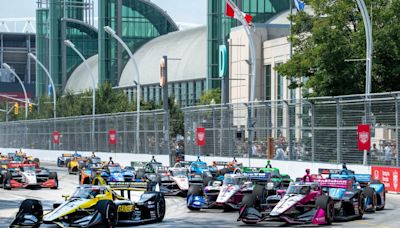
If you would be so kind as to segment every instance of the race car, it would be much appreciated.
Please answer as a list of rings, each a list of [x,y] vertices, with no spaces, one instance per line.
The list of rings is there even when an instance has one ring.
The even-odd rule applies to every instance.
[[[104,179],[106,183],[111,182],[130,182],[134,180],[135,178],[135,174],[134,170],[129,167],[122,168],[118,163],[101,166],[99,163],[95,164],[89,165],[80,170],[79,177],[79,183],[82,184],[87,184],[92,183],[94,177],[98,174]]]
[[[187,207],[191,210],[198,210],[202,208],[222,208],[226,211],[238,209],[241,207],[242,200],[244,195],[253,193],[252,192],[255,184],[260,181],[266,181],[270,178],[268,174],[256,173],[258,174],[225,174],[223,182],[219,181],[212,181],[211,184],[202,188],[201,185],[190,185],[188,193],[187,203]]]
[[[334,206],[332,198],[324,194],[321,187],[318,183],[308,182],[292,182],[289,186],[285,193],[281,192],[281,199],[272,209],[267,205],[259,204],[257,208],[258,193],[254,192],[250,195],[246,195],[243,200],[243,205],[239,211],[239,216],[237,220],[249,224],[256,224],[263,221],[279,221],[291,224],[299,225],[302,224],[311,223],[320,225],[325,224],[332,224],[334,213]]]
[[[354,171],[347,169],[346,164],[343,164],[343,170],[335,169],[319,169],[319,179],[323,179],[324,177],[332,179],[345,179],[343,180],[352,179],[353,181],[353,188],[358,189],[362,189],[364,193],[365,201],[365,212],[374,212],[377,210],[383,210],[385,206],[385,201],[386,194],[385,185],[378,180],[372,180],[370,174],[355,174]],[[338,191],[337,194],[341,194]]]
[[[72,160],[69,161],[68,160],[66,165],[68,169],[68,173],[71,174],[78,174],[81,169],[87,166],[88,162],[88,158],[82,157],[72,157]]]
[[[57,160],[57,166],[60,167],[66,167],[68,163],[69,162],[75,157],[82,157],[82,155],[76,152],[73,154],[67,153],[63,153],[62,156],[58,157]]]
[[[126,182],[108,186],[82,185],[77,188],[71,197],[66,196],[66,201],[62,203],[54,203],[53,208],[49,212],[44,212],[41,202],[33,199],[27,199],[22,202],[15,219],[9,227],[20,227],[24,226],[37,227],[41,224],[51,224],[63,227],[113,227],[117,225],[125,226],[139,224],[154,222],[161,222],[164,218],[166,207],[165,200],[163,194],[159,192],[147,191],[148,186],[148,182]]]
[[[185,168],[169,168],[168,170],[164,170],[164,172],[158,171],[158,175],[159,174],[161,178],[161,182],[160,191],[166,195],[177,195],[186,196],[189,186],[188,170]]]
[[[365,194],[362,189],[356,187],[355,188],[356,184],[353,179],[338,179],[333,178],[329,179],[318,179],[314,181],[319,183],[323,190],[328,196],[332,198],[334,205],[334,220],[341,221],[347,221],[355,219],[361,219],[364,213],[366,204],[365,201]]]
[[[58,189],[58,177],[56,172],[51,172],[47,169],[43,168],[37,169],[35,164],[10,163],[6,172],[1,176],[3,177],[2,184],[4,189],[9,190],[13,188],[33,188],[42,187],[54,189]]]

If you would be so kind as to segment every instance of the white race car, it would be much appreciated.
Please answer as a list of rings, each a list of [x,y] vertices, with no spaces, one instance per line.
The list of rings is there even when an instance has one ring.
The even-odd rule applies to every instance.
[[[161,184],[160,189],[165,195],[179,195],[186,196],[189,187],[188,170],[189,169],[183,168],[171,168],[167,171],[161,172],[160,169],[158,173],[159,175],[161,180]]]
[[[58,178],[56,172],[51,172],[47,169],[43,168],[37,168],[35,164],[28,164],[16,163],[14,164],[9,164],[7,171],[4,176],[3,183],[3,188],[7,190],[11,190],[13,188],[29,188],[42,187],[54,189],[58,189]]]

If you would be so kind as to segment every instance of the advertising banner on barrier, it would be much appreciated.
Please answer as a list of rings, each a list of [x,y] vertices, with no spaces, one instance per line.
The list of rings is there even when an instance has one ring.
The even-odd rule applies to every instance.
[[[385,184],[385,187],[387,191],[391,191],[393,192],[400,193],[399,176],[400,172],[400,168],[391,167],[375,166],[371,166],[371,178],[374,179],[380,180],[381,182]]]

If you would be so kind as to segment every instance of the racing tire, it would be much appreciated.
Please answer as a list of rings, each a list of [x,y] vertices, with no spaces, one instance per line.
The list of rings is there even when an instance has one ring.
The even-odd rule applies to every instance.
[[[207,176],[203,178],[203,184],[204,186],[208,186],[209,184],[213,179],[213,178]]]
[[[258,207],[263,203],[265,202],[266,198],[266,190],[264,186],[265,185],[262,185],[256,184],[253,190],[252,194],[254,197],[254,201],[253,206]]]
[[[31,199],[25,199],[25,200],[21,202],[19,209],[18,215],[22,215],[21,216],[28,214],[35,216],[40,221],[43,215],[43,208],[41,203],[39,200]]]
[[[34,158],[33,161],[34,162],[39,164],[40,162],[39,158]]]
[[[164,218],[166,209],[166,205],[164,196],[161,195],[156,203],[155,208],[156,222],[161,222]]]
[[[358,199],[358,215],[359,213],[358,219],[362,219],[363,215],[365,211],[365,202],[364,204],[365,197],[363,192],[359,192]]]
[[[220,175],[223,176],[231,171],[230,170],[229,168],[224,168],[220,170]]]
[[[384,186],[383,193],[383,199],[380,199],[380,206],[377,206],[376,210],[378,211],[383,210],[384,210],[386,201],[386,190]],[[383,205],[382,203],[383,200]]]
[[[371,212],[374,213],[376,212],[377,198],[375,189],[370,187],[366,187],[364,190],[364,194],[366,198],[368,198],[372,199],[372,210],[367,212]]]
[[[255,195],[251,194],[245,194],[242,200],[242,206],[246,206],[245,205],[248,207],[254,207],[256,198]]]
[[[3,189],[6,190],[11,190],[12,188],[11,184],[12,174],[8,172],[4,175],[3,184]]]
[[[141,179],[145,177],[145,170],[143,169],[138,169],[136,173],[136,177],[134,178],[138,179]]]
[[[57,167],[63,167],[63,166],[62,162],[60,158],[58,158],[57,161]]]
[[[52,189],[58,189],[59,182],[58,181],[58,176],[56,172],[50,172],[49,175],[49,179],[54,179],[56,183],[57,184],[53,187],[50,188]]]
[[[115,227],[118,221],[118,217],[117,208],[115,204],[110,200],[101,200],[97,202],[96,207],[96,211],[102,216],[102,220],[103,224],[107,227]]]
[[[316,200],[316,207],[318,208],[322,208],[325,212],[325,220],[327,225],[331,225],[334,217],[334,203],[331,197],[322,195],[324,196],[322,196],[318,197]]]

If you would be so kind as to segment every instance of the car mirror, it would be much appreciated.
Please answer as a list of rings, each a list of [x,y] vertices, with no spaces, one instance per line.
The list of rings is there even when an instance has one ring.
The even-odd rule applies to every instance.
[[[69,195],[67,194],[63,194],[62,196],[65,200],[66,202],[69,197]]]

